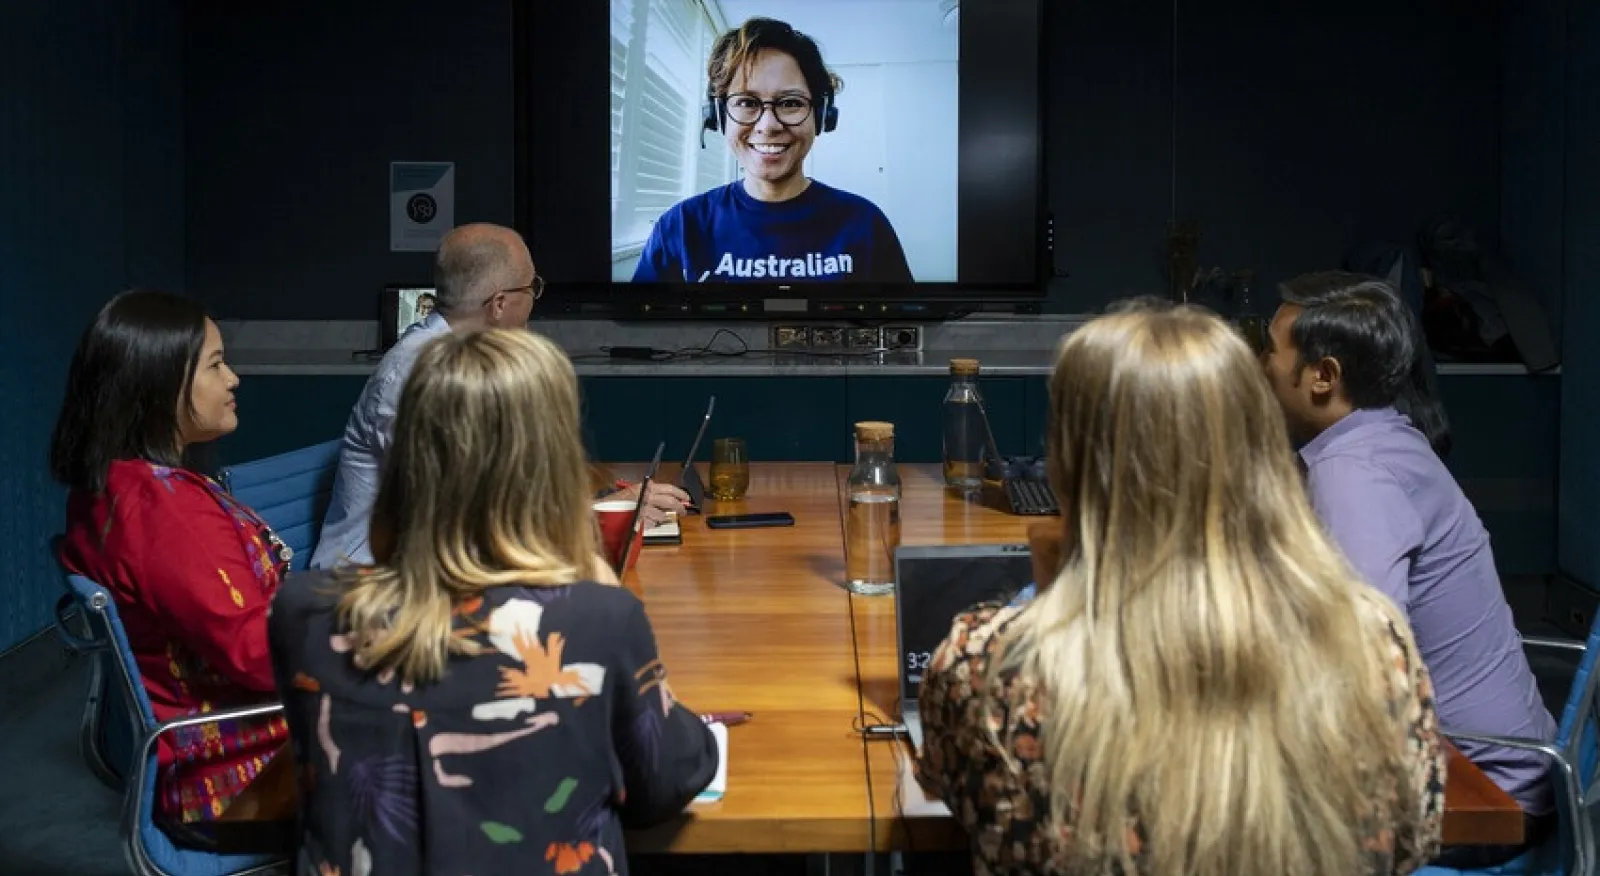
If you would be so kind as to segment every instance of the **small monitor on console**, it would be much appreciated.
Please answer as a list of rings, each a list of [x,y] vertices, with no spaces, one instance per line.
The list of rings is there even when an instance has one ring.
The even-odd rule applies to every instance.
[[[423,321],[434,311],[437,299],[435,289],[427,286],[407,285],[390,285],[385,288],[380,304],[380,350],[385,351],[392,347],[410,327]]]

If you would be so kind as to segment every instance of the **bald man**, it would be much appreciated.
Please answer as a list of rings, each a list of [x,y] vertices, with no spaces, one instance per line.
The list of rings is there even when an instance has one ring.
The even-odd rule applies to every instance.
[[[356,402],[343,436],[331,504],[310,565],[319,570],[346,563],[372,563],[369,541],[370,518],[377,491],[382,462],[392,440],[394,421],[402,389],[425,343],[447,332],[491,328],[525,327],[544,286],[522,237],[512,229],[490,224],[470,224],[453,229],[443,238],[434,263],[435,302],[433,311],[411,327],[385,355]],[[689,497],[669,485],[653,485],[645,516],[652,523],[663,520],[667,512],[679,512]]]

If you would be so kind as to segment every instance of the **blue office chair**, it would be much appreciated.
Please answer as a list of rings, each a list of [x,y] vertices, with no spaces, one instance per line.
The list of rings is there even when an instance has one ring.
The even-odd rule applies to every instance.
[[[67,581],[70,571],[60,564],[62,535],[51,539],[51,554],[62,574],[65,592],[55,606],[55,625],[65,646],[88,661],[90,671],[85,707],[80,720],[79,741],[80,754],[98,781],[120,794],[124,789],[131,759],[134,731],[126,709],[111,683],[115,677],[114,657],[106,640],[97,637],[86,613],[73,611],[78,600]]]
[[[56,629],[68,647],[94,661],[90,705],[85,714],[84,746],[91,768],[106,784],[121,785],[124,798],[121,832],[126,860],[137,876],[244,876],[248,874],[288,873],[288,861],[272,855],[224,855],[177,846],[154,821],[158,739],[168,732],[214,721],[247,718],[282,712],[280,703],[217,711],[157,724],[112,596],[106,590],[83,576],[64,574],[68,594],[57,604]],[[117,714],[135,717],[125,758],[119,761],[109,729]],[[70,609],[74,603],[83,632],[74,631]],[[108,695],[111,687],[121,688],[120,698]],[[121,699],[120,710],[112,701]]]
[[[332,486],[339,456],[340,441],[333,440],[286,453],[225,468],[220,475],[220,483],[233,497],[259,514],[293,552],[289,570],[300,571],[307,567],[318,539],[325,514],[331,500]]]
[[[1600,759],[1600,738],[1597,734],[1600,705],[1595,696],[1600,678],[1594,671],[1600,648],[1600,616],[1598,614],[1585,642],[1529,637],[1523,637],[1525,647],[1583,653],[1558,725],[1558,734],[1553,742],[1456,732],[1444,727],[1443,732],[1450,738],[1540,752],[1548,756],[1559,828],[1546,843],[1499,867],[1470,871],[1428,865],[1414,872],[1418,876],[1467,876],[1480,873],[1489,876],[1594,876],[1596,863],[1595,835],[1589,809],[1597,798],[1592,792]]]

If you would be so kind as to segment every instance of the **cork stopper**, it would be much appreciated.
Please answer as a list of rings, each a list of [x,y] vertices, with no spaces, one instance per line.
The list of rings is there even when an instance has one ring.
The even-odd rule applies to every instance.
[[[864,441],[882,441],[892,439],[894,435],[894,425],[888,422],[876,421],[863,421],[855,424],[855,428],[857,440]]]
[[[951,358],[949,362],[949,372],[955,376],[976,376],[979,372],[980,363],[978,359],[968,358]]]

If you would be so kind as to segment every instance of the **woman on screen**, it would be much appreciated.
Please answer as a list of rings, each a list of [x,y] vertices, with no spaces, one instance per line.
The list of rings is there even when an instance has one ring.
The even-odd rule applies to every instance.
[[[1351,569],[1314,515],[1287,439],[1283,414],[1246,343],[1232,328],[1201,308],[1149,305],[1098,318],[1069,335],[1057,356],[1050,384],[1049,469],[1066,521],[1059,572],[1026,605],[984,605],[957,616],[925,674],[919,702],[924,738],[916,776],[964,822],[979,872],[1182,874],[1190,876],[1338,876],[1410,873],[1439,851],[1445,764],[1431,682],[1403,613]]]
[[[743,179],[685,199],[667,210],[654,225],[632,279],[636,282],[857,282],[905,285],[913,280],[901,243],[884,213],[868,200],[805,177],[803,165],[818,134],[834,129],[839,114],[833,101],[843,82],[826,67],[816,42],[782,21],[754,17],[718,38],[709,57],[705,129],[720,132],[744,172]]]

